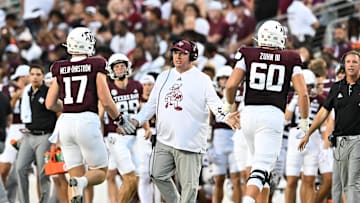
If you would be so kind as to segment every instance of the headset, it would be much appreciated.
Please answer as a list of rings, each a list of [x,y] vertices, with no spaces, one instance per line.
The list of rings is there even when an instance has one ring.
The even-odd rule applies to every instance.
[[[197,60],[198,56],[198,49],[196,43],[192,41],[186,40],[177,40],[172,43],[172,46],[170,56],[171,60],[173,57],[173,53],[172,49],[174,48],[177,43],[181,42],[181,41],[185,43],[189,43],[191,46],[191,52],[189,54],[189,59],[191,62]]]

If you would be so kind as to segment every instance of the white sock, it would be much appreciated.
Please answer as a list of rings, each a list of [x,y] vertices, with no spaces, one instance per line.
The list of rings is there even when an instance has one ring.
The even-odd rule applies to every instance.
[[[255,199],[251,198],[253,197],[248,196],[244,196],[242,199],[242,202],[245,203],[255,203]]]
[[[88,181],[86,177],[82,176],[83,177],[79,177],[78,180],[82,181],[84,184],[84,188],[88,186]]]

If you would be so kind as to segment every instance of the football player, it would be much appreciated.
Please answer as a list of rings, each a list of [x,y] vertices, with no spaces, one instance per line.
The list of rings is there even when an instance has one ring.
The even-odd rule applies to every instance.
[[[227,109],[234,103],[235,95],[239,85],[246,77],[245,84],[244,107],[240,121],[250,152],[253,156],[251,164],[252,168],[247,183],[246,193],[243,199],[243,203],[255,203],[255,198],[260,198],[259,201],[263,202],[267,202],[269,193],[269,188],[270,172],[280,152],[282,140],[285,108],[291,81],[299,96],[299,106],[301,114],[300,124],[301,130],[306,131],[309,127],[308,120],[309,98],[304,78],[301,72],[302,63],[298,54],[292,51],[284,50],[286,41],[286,30],[278,21],[268,20],[261,25],[257,33],[257,42],[260,47],[241,47],[234,57],[238,60],[226,86],[226,102],[223,109]]]
[[[320,147],[319,147],[321,138],[320,131],[316,131],[311,138],[311,144],[307,145],[307,150],[303,152],[298,151],[297,147],[301,139],[298,139],[303,135],[301,129],[295,127],[290,129],[288,141],[288,149],[286,161],[286,168],[287,184],[285,194],[286,202],[296,202],[296,193],[297,183],[300,176],[301,168],[303,172],[301,187],[301,198],[303,202],[314,202],[315,198],[315,179],[319,168],[318,159],[320,152]],[[302,71],[304,76],[306,85],[307,85],[310,97],[310,109],[309,113],[310,123],[322,104],[323,102],[322,97],[318,97],[316,90],[316,79],[315,74],[310,70],[306,69]],[[285,117],[286,121],[294,120],[295,126],[299,125],[300,113],[297,105],[298,101],[297,95],[294,96],[288,105],[286,109]]]
[[[82,27],[77,27],[72,30],[67,37],[66,42],[67,52],[71,55],[71,59],[54,62],[51,67],[51,71],[56,80],[54,80],[49,90],[46,100],[46,107],[56,112],[63,112],[58,120],[59,131],[58,136],[66,165],[70,176],[69,185],[72,192],[70,197],[72,203],[83,202],[83,190],[88,186],[100,184],[105,180],[108,162],[108,156],[100,128],[100,120],[98,114],[98,99],[113,120],[119,124],[123,124],[126,118],[121,115],[112,98],[106,80],[106,60],[101,57],[93,57],[95,49],[95,37],[88,28]],[[84,162],[88,167],[88,171],[85,172]]]
[[[229,169],[230,175],[233,191],[233,199],[235,203],[241,202],[240,175],[240,171],[238,167],[236,160],[235,162],[233,136],[234,132],[229,126],[216,120],[215,117],[213,125],[213,139],[214,157],[215,155],[213,166],[213,171],[215,183],[213,194],[213,199],[214,203],[218,203],[222,202],[224,194],[223,192],[224,184],[227,172],[227,169]],[[217,93],[220,98],[223,98],[223,92],[227,81],[233,70],[230,66],[225,66],[220,68],[215,77],[217,89]]]
[[[107,129],[108,133],[107,139],[107,143],[109,150],[110,157],[109,158],[110,162],[109,169],[110,173],[117,169],[122,178],[122,183],[119,190],[117,198],[119,202],[129,202],[134,196],[136,194],[138,181],[138,152],[136,152],[136,132],[128,133],[117,131],[117,126],[113,123],[111,118]],[[120,112],[127,115],[136,114],[140,109],[140,101],[143,91],[142,85],[137,81],[127,79],[131,74],[131,67],[132,65],[128,57],[120,53],[115,53],[109,57],[107,69],[109,75],[112,80],[108,84],[111,96]],[[149,137],[152,133],[149,131],[145,136]],[[112,172],[115,178],[116,173]],[[146,130],[151,130],[148,126]],[[118,132],[122,133],[120,136]]]
[[[24,64],[18,66],[15,73],[10,77],[11,80],[9,84],[3,86],[1,91],[9,98],[11,106],[13,110],[13,114],[10,118],[10,124],[7,135],[5,141],[5,147],[3,151],[0,156],[0,173],[3,183],[7,187],[8,193],[9,201],[15,201],[17,190],[17,184],[15,168],[11,169],[14,162],[16,161],[17,153],[18,152],[10,143],[11,139],[17,140],[21,140],[23,136],[19,129],[25,129],[25,124],[22,123],[21,117],[20,106],[22,98],[21,97],[23,92],[25,88],[29,82],[30,66]]]

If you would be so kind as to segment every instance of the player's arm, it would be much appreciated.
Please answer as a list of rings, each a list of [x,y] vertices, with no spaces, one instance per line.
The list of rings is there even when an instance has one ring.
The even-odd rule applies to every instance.
[[[225,95],[226,99],[226,103],[229,105],[233,105],[234,101],[235,103],[235,98],[237,90],[239,85],[243,80],[245,73],[245,72],[243,69],[239,68],[234,68],[234,69],[228,80],[226,84]]]
[[[103,107],[100,101],[98,103],[98,111],[101,127],[101,131],[103,134],[104,130],[104,116],[105,112]]]
[[[309,107],[310,103],[307,88],[303,75],[299,73],[292,76],[292,81],[294,88],[296,91],[298,95],[298,103],[300,114],[301,119],[308,119],[309,115]]]
[[[116,119],[118,116],[119,118],[120,113],[115,104],[110,94],[110,92],[106,79],[106,75],[103,73],[98,72],[97,75],[96,79],[97,93],[100,101],[105,111],[108,112],[109,116],[113,119]]]
[[[59,86],[57,82],[57,80],[54,80],[51,85],[48,91],[45,103],[47,109],[51,110],[55,112],[62,112],[63,110],[63,104],[61,100],[59,98],[58,100],[60,90]]]

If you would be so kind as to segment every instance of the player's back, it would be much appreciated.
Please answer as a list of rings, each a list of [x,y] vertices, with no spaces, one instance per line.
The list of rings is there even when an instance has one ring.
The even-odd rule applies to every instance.
[[[286,106],[287,96],[290,87],[290,83],[293,73],[295,67],[301,68],[302,64],[301,63],[300,57],[296,52],[287,50],[276,50],[260,48],[243,47],[239,51],[245,60],[246,76],[245,105],[272,105],[277,107],[284,111]]]
[[[88,57],[84,59],[79,61],[71,61],[67,60],[55,62],[52,66],[51,71],[56,78],[60,88],[60,99],[63,100],[63,113],[76,113],[88,111],[98,113],[98,97],[97,92],[96,81],[97,73],[102,73],[106,74],[106,60],[101,57]]]

